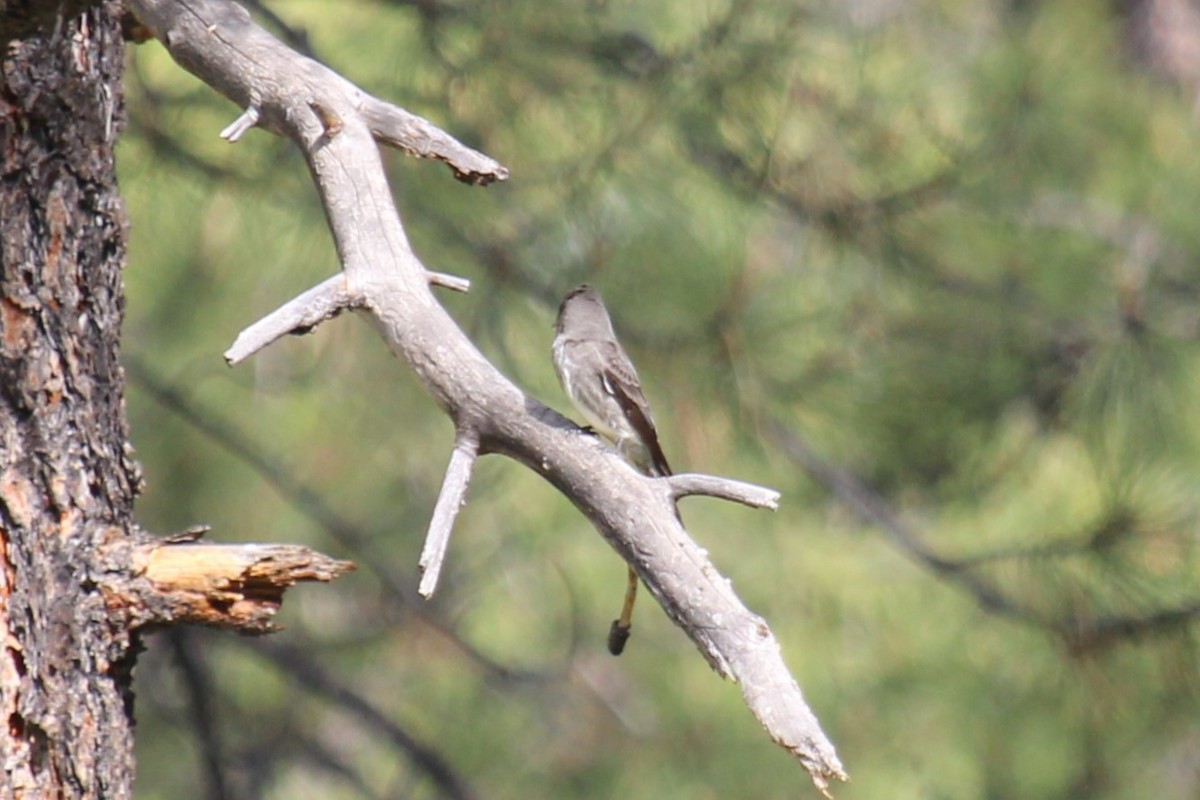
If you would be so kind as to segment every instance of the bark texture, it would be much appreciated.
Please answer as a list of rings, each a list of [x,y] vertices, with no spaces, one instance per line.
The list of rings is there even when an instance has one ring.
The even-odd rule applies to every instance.
[[[109,574],[124,568],[106,561],[115,553],[127,553],[133,501],[141,480],[129,450],[118,345],[123,313],[121,271],[126,251],[125,216],[117,191],[113,152],[122,118],[120,2],[47,4],[34,0],[7,4],[0,96],[0,384],[0,692],[2,779],[0,797],[126,797],[132,780],[131,670],[137,642],[101,592]]]

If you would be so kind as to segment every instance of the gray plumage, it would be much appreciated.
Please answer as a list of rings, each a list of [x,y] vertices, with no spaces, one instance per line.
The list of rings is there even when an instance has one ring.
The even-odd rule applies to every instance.
[[[553,351],[553,359],[560,382],[572,402],[596,432],[611,440],[625,459],[648,475],[669,476],[671,471],[660,446],[652,415],[633,364],[617,339],[607,310],[598,293],[585,283],[568,293],[559,308]]]

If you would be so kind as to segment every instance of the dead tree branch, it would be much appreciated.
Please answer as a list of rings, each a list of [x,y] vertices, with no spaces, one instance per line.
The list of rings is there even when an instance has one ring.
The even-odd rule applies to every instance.
[[[274,630],[273,620],[282,604],[284,592],[299,581],[327,582],[355,568],[350,562],[334,559],[303,546],[282,544],[222,544],[167,540],[149,540],[135,547],[131,555],[132,577],[125,570],[114,574],[102,585],[107,606],[126,615],[132,627],[185,623],[235,629],[244,633],[267,633]]]
[[[435,506],[426,541],[418,564],[423,573],[418,589],[419,594],[426,598],[431,597],[435,590],[449,541],[454,520],[465,501],[467,489],[479,450],[479,443],[471,431],[466,431],[459,435],[451,454],[451,459]]]
[[[487,361],[433,297],[428,284],[438,282],[412,252],[388,185],[376,142],[448,163],[460,179],[481,185],[507,176],[505,168],[422,120],[369,95],[339,75],[291,50],[253,23],[245,10],[228,0],[131,0],[131,7],[179,63],[246,110],[228,133],[231,140],[256,124],[293,141],[304,154],[322,200],[343,271],[245,330],[225,356],[234,364],[284,334],[303,331],[347,308],[364,312],[396,355],[410,365],[435,401],[454,420],[459,440],[432,528],[449,523],[465,492],[474,454],[501,453],[524,463],[562,491],[594,524],[611,546],[630,563],[673,621],[686,631],[717,672],[740,683],[746,702],[776,742],[796,755],[823,792],[831,779],[846,777],[841,765],[782,660],[778,644],[763,619],[748,610],[682,527],[674,508],[673,497],[697,493],[731,496],[743,503],[756,494],[685,480],[668,483],[640,475],[611,450],[520,390]],[[771,505],[759,495],[757,505]]]
[[[665,478],[671,489],[672,497],[676,499],[688,496],[702,495],[744,504],[750,507],[774,510],[778,509],[779,493],[774,490],[742,482],[715,476],[693,473],[680,473]]]

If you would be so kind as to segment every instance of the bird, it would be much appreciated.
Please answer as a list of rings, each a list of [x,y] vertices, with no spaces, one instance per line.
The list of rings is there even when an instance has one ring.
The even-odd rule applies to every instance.
[[[661,447],[653,417],[634,365],[617,338],[608,312],[598,292],[585,283],[570,291],[560,305],[555,328],[556,334],[553,345],[553,360],[559,380],[572,403],[595,431],[611,441],[626,460],[650,476],[667,477],[672,473]]]
[[[664,477],[673,474],[661,447],[653,417],[634,365],[616,336],[609,313],[598,292],[584,283],[567,293],[558,310],[552,352],[555,369],[565,393],[593,430],[613,443],[624,459],[647,476]],[[626,596],[621,615],[610,627],[607,647],[614,656],[622,652],[631,632],[633,607],[636,599],[638,576],[629,566]]]

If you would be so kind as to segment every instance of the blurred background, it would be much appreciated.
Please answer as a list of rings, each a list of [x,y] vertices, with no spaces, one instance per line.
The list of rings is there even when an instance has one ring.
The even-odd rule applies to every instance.
[[[443,165],[384,154],[413,246],[429,268],[470,277],[472,292],[439,296],[479,347],[530,394],[569,414],[548,355],[560,296],[585,279],[601,289],[641,374],[673,465],[775,486],[784,496],[777,514],[699,498],[681,504],[686,524],[749,606],[769,620],[802,687],[854,780],[834,790],[839,799],[1200,797],[1200,541],[1200,223],[1200,4],[1186,0],[639,0],[367,0],[340,3],[279,0],[250,5],[262,24],[371,92],[424,116],[510,167],[511,180],[483,189],[458,184]],[[132,224],[125,345],[133,439],[149,485],[138,507],[142,525],[161,534],[206,522],[215,541],[299,542],[359,563],[359,571],[329,586],[294,588],[280,616],[285,632],[259,640],[194,629],[150,636],[137,673],[139,798],[816,798],[802,767],[767,738],[740,699],[644,595],[625,656],[609,657],[603,639],[622,597],[625,568],[581,515],[537,476],[498,456],[481,461],[434,600],[416,600],[417,558],[452,441],[452,426],[367,325],[349,315],[277,344],[232,370],[220,358],[239,330],[338,269],[316,194],[295,148],[259,130],[232,147],[216,136],[239,110],[178,68],[155,42],[131,48],[121,178]]]

